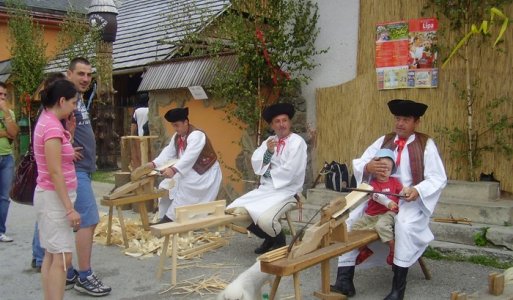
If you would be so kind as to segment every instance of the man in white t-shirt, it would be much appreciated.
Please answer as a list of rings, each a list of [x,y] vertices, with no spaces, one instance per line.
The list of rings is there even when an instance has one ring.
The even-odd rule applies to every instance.
[[[144,93],[145,94],[140,94],[136,97],[138,98],[137,105],[138,108],[135,109],[132,119],[131,130],[131,135],[145,136],[149,135],[148,122],[148,118],[149,108],[147,107],[148,103],[148,94]]]

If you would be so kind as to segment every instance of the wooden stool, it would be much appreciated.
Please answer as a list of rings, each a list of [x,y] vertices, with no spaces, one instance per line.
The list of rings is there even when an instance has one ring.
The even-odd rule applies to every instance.
[[[163,244],[156,276],[159,280],[162,276],[171,234],[173,236],[171,262],[172,260],[171,273],[171,284],[176,286],[177,278],[177,258],[179,254],[184,254],[178,252],[178,238],[181,233],[191,232],[195,230],[213,227],[220,226],[219,230],[223,230],[224,226],[237,221],[247,220],[250,215],[240,215],[238,216],[225,214],[226,200],[219,200],[211,202],[186,206],[176,208],[176,220],[173,222],[158,224],[150,226],[152,234],[156,236],[165,238]],[[223,243],[213,243],[207,244],[191,250],[187,250],[190,255],[194,250],[197,254],[226,245]],[[202,214],[206,215],[194,219],[194,215]]]

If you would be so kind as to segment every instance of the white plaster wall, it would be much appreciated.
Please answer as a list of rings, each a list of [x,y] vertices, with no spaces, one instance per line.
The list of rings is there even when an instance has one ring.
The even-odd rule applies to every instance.
[[[352,80],[356,75],[356,66],[359,16],[359,0],[312,0],[318,4],[319,10],[319,14],[318,27],[321,29],[316,42],[317,49],[324,49],[329,47],[328,53],[315,57],[315,61],[320,65],[307,74],[312,78],[308,85],[304,85],[302,89],[302,93],[306,100],[307,104],[307,122],[311,128],[316,128],[316,111],[315,90],[319,88],[337,85]]]

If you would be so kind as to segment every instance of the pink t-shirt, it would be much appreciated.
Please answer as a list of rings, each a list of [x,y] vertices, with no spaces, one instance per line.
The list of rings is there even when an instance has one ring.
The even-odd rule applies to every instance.
[[[70,190],[76,190],[77,186],[77,182],[74,164],[73,160],[74,156],[74,149],[70,142],[70,133],[64,129],[61,123],[53,113],[43,110],[38,120],[34,131],[33,146],[38,172],[37,185],[46,190],[56,190],[50,176],[44,151],[44,143],[50,139],[55,138],[61,139],[62,145],[61,152],[62,166],[62,170],[67,189]]]

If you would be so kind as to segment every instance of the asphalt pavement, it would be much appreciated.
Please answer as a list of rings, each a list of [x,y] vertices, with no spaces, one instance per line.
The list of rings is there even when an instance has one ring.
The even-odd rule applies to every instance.
[[[124,255],[118,246],[106,246],[94,244],[92,264],[94,271],[103,279],[104,283],[112,287],[112,293],[105,299],[215,299],[216,295],[195,293],[184,295],[176,295],[177,289],[165,292],[169,288],[170,272],[166,272],[161,280],[157,280],[155,276],[158,260],[158,256],[142,259],[135,258]],[[0,243],[0,299],[6,300],[33,299],[43,299],[40,275],[31,268],[31,245],[34,227],[35,215],[34,208],[12,202],[7,221],[8,235],[15,239],[13,243]],[[414,265],[409,272],[405,299],[449,299],[452,291],[465,292],[471,294],[486,287],[488,283],[488,274],[496,269],[464,262],[437,261],[426,259],[427,264],[432,274],[432,280],[425,280],[418,264]],[[190,280],[193,284],[204,278],[219,278],[229,281],[248,268],[255,262],[256,256],[253,251],[261,241],[242,234],[234,234],[227,246],[205,254],[201,258],[190,261],[179,261],[179,263],[187,263],[187,267],[178,269],[178,281]],[[356,271],[355,282],[357,293],[352,299],[383,299],[390,290],[393,273],[389,267],[376,267],[371,269]],[[312,293],[320,288],[320,268],[317,266],[301,272],[301,286],[303,299],[316,299]],[[294,291],[291,277],[282,278],[279,290],[280,299],[293,299]],[[98,200],[112,189],[112,185],[94,182],[94,189]],[[65,292],[65,299],[85,299],[90,297],[73,290]],[[331,259],[331,270],[333,281],[336,273],[336,259]],[[136,218],[136,214],[126,210],[125,216]],[[100,207],[101,213],[106,213],[106,208]],[[263,291],[269,291],[269,287],[265,285]]]

